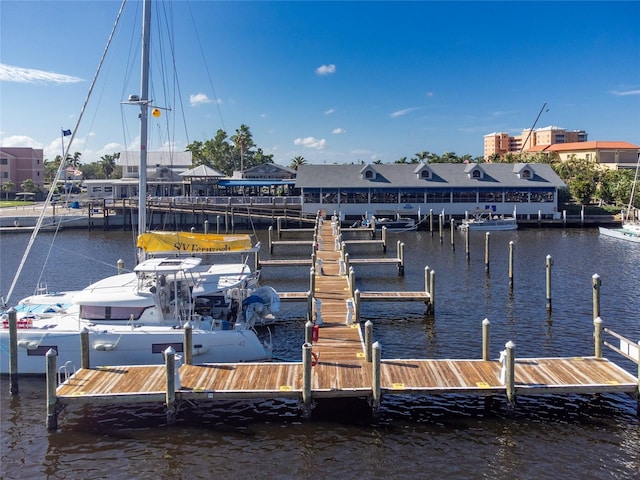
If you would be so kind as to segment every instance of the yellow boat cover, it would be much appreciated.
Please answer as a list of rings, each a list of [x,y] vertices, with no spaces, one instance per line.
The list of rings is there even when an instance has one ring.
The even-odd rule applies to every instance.
[[[188,254],[193,253],[212,253],[235,252],[252,251],[253,248],[250,235],[246,234],[232,235],[195,233],[187,232],[168,232],[159,231],[144,233],[138,236],[137,246],[148,253],[171,252]]]

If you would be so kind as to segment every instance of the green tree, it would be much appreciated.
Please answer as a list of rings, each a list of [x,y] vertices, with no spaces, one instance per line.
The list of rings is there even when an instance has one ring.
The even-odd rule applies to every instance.
[[[44,160],[44,183],[52,183],[62,160],[62,156],[58,155],[53,161]]]
[[[401,157],[401,158],[395,161],[394,160],[394,164],[407,164],[408,162],[407,157]]]
[[[7,201],[9,193],[15,189],[15,183],[10,180],[8,180],[2,183],[2,191],[5,192],[5,197]]]
[[[115,161],[120,158],[120,153],[115,153],[111,155],[105,155],[101,157],[100,163],[101,169],[105,177],[103,178],[111,178],[112,173],[114,172],[117,166]]]
[[[194,166],[201,165],[206,165],[216,169],[226,175],[230,175],[236,170],[242,170],[266,163],[273,163],[273,155],[264,153],[262,149],[258,148],[254,150],[255,145],[249,127],[243,124],[240,128],[236,130],[236,134],[230,138],[224,130],[219,129],[213,139],[202,141],[196,141],[188,145],[186,149],[191,152]]]
[[[428,163],[430,152],[426,151],[421,151],[423,152],[416,153],[415,156],[416,162],[414,163]]]
[[[293,168],[292,169],[297,171],[299,166],[304,165],[307,163],[303,156],[297,156],[292,159],[292,160],[289,166],[289,168]]]
[[[35,193],[40,191],[39,187],[36,185],[32,179],[26,179],[21,183],[21,187],[22,191],[29,193]]]

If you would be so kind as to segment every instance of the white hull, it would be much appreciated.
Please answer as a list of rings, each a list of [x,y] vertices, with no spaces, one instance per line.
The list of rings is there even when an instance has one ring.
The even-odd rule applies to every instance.
[[[484,220],[476,221],[472,220],[464,221],[460,226],[460,230],[481,231],[510,231],[517,230],[517,223],[515,219],[500,219],[496,220]]]
[[[149,327],[132,329],[124,326],[94,326],[89,328],[90,367],[105,365],[150,365],[163,363],[162,352],[170,345],[180,354],[183,350],[184,330],[165,327]],[[52,347],[58,352],[57,365],[60,369],[66,365],[69,372],[79,369],[81,364],[80,343],[80,334],[77,329],[53,328],[27,328],[18,330],[18,373],[31,374],[44,374],[46,370],[46,353]],[[270,359],[270,352],[266,350],[253,330],[215,330],[193,329],[193,363],[221,363],[263,361]],[[9,373],[9,330],[3,328],[0,332],[0,373]]]
[[[623,226],[623,228],[619,228],[613,229],[603,227],[599,227],[599,233],[602,235],[615,238],[624,240],[636,243],[640,243],[640,226]]]

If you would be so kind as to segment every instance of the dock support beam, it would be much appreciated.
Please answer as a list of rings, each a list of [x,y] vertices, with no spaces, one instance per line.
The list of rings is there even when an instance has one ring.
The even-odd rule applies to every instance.
[[[355,316],[355,320],[356,322],[360,322],[361,302],[361,293],[359,289],[356,289],[353,296],[354,300]]]
[[[398,241],[398,275],[403,277],[405,268],[404,261],[404,243]]]
[[[57,352],[52,348],[46,352],[46,389],[47,413],[46,426],[49,431],[57,430],[58,425],[57,416],[58,411],[56,391],[57,385],[56,371],[57,369]]]
[[[10,361],[9,369],[10,391],[10,395],[18,395],[19,391],[18,378],[18,360],[17,337],[17,311],[12,307],[8,310],[9,322],[9,340],[10,348],[9,363]]]
[[[380,407],[381,401],[381,347],[379,342],[375,342],[372,347],[373,353],[372,376],[372,405],[374,412]]]

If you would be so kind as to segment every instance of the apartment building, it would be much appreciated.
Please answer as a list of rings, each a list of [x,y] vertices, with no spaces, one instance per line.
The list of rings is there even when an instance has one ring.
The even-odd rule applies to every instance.
[[[584,142],[588,141],[588,134],[583,130],[568,130],[554,126],[547,126],[535,130],[529,129],[523,130],[521,134],[516,136],[511,136],[505,132],[496,132],[488,134],[484,136],[484,156],[485,160],[489,160],[496,155],[503,156],[508,153],[514,153],[525,152],[537,146],[545,146],[557,144]]]
[[[44,182],[44,163],[43,150],[24,147],[0,147],[0,184],[10,181],[16,185],[14,192],[21,192],[21,185],[25,180],[30,179],[42,190]]]

